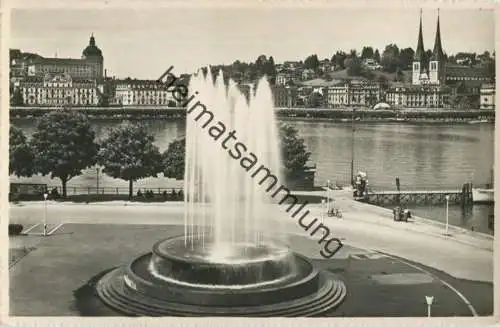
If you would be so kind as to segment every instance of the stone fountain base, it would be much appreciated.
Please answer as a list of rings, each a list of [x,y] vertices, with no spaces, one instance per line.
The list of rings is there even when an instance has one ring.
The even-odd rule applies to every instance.
[[[251,317],[290,316],[316,316],[331,310],[340,305],[346,296],[346,288],[343,282],[336,280],[332,274],[317,270],[307,259],[284,248],[276,245],[256,246],[233,246],[229,252],[220,257],[209,255],[212,251],[211,244],[194,244],[185,248],[184,237],[175,237],[158,242],[151,253],[138,257],[127,266],[110,271],[97,284],[97,294],[105,304],[120,313],[133,316],[244,316]]]

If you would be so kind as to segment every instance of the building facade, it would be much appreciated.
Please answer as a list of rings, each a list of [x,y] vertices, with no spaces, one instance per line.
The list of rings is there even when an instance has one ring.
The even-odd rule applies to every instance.
[[[115,81],[115,103],[125,106],[131,106],[135,105],[146,106],[150,105],[153,106],[164,106],[175,107],[179,105],[173,97],[171,90],[167,90],[165,86],[161,81],[153,80],[147,80],[127,79],[123,80]]]
[[[370,82],[365,82],[351,81],[349,82],[344,82],[327,88],[327,106],[330,108],[334,108],[348,106],[359,106],[370,107],[379,102],[382,96],[382,89],[380,83]]]
[[[483,84],[480,90],[480,109],[490,109],[494,110],[495,108],[495,84]]]
[[[279,108],[292,108],[298,106],[298,87],[291,85],[278,85],[273,87],[274,105]]]
[[[436,85],[419,86],[411,85],[398,85],[388,89],[386,92],[385,99],[387,103],[394,107],[399,108],[441,108],[446,107],[450,94],[449,89]]]
[[[97,84],[95,80],[77,79],[72,78],[69,74],[47,74],[42,77],[35,76],[26,78],[25,80],[16,83],[15,87],[18,88],[22,96],[23,104],[29,106],[95,106],[99,105],[100,97],[103,91],[101,86]]]
[[[40,56],[26,63],[27,68],[26,75],[30,77],[42,77],[48,74],[67,74],[74,78],[89,79],[94,79],[101,80],[104,76],[104,68],[103,64],[104,60],[101,50],[96,45],[96,44],[93,34],[90,38],[88,46],[83,51],[80,59],[66,58],[45,58]]]

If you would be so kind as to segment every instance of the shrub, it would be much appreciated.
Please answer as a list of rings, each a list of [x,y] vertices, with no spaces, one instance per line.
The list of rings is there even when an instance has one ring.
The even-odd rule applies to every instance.
[[[9,224],[8,229],[9,227],[9,236],[15,236],[20,235],[23,229],[23,226],[20,224]]]

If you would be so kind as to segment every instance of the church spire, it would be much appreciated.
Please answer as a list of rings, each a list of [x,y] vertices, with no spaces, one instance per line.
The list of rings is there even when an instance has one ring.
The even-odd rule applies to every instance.
[[[440,29],[440,23],[439,10],[438,8],[437,25],[433,53],[431,57],[431,60],[435,61],[439,61],[443,59],[444,55],[444,53],[442,47]]]
[[[425,54],[424,46],[423,41],[422,22],[422,8],[420,11],[420,18],[419,31],[417,47],[414,58],[414,61],[422,62],[424,60]]]

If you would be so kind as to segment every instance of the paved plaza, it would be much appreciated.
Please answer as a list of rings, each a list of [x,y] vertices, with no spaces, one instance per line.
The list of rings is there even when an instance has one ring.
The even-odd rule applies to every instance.
[[[442,237],[439,232],[440,225],[426,224],[424,220],[406,224],[394,222],[375,207],[361,207],[339,197],[337,201],[344,212],[344,219],[322,217],[324,223],[347,245],[331,259],[321,258],[319,245],[293,222],[285,224],[285,232],[290,235],[290,245],[293,250],[310,258],[315,264],[340,276],[348,286],[348,295],[344,304],[330,315],[337,316],[426,316],[425,296],[434,296],[432,316],[455,316],[490,315],[493,310],[492,271],[492,239],[454,229],[456,237],[450,238]],[[51,203],[48,208],[49,224],[56,227],[62,224],[52,235],[44,238],[34,235],[14,237],[10,239],[11,254],[21,257],[13,261],[10,270],[10,314],[16,316],[34,316],[115,315],[104,308],[80,295],[85,293],[85,285],[95,276],[104,270],[125,264],[137,256],[150,251],[153,244],[158,240],[183,233],[182,203],[135,205],[123,203],[89,204],[63,204]],[[41,202],[11,207],[11,221],[21,223],[27,227],[40,222]]]

